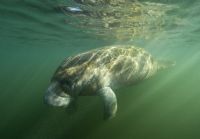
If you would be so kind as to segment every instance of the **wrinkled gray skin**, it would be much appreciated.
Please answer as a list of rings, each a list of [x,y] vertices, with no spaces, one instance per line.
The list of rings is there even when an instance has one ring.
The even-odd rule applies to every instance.
[[[69,107],[73,103],[74,103],[78,96],[100,96],[104,104],[104,119],[109,119],[115,116],[117,109],[117,99],[115,94],[113,90],[122,86],[133,85],[140,81],[148,78],[155,74],[158,70],[167,68],[169,66],[173,65],[173,63],[165,62],[161,63],[153,59],[151,55],[143,49],[132,46],[111,46],[93,50],[68,58],[60,65],[52,78],[51,82],[44,97],[46,103],[53,106],[64,107]]]

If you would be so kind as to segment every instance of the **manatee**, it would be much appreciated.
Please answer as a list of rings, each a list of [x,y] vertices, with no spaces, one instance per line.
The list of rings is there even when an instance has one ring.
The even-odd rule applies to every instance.
[[[115,45],[117,46],[112,46],[100,48],[92,50],[73,56],[66,58],[62,63],[57,69],[52,78],[49,86],[44,96],[44,99],[46,103],[53,106],[64,107],[68,107],[75,102],[75,100],[80,96],[99,96],[103,100],[104,108],[104,119],[109,119],[115,116],[117,111],[117,99],[115,94],[113,90],[124,86],[133,85],[140,81],[148,78],[155,74],[158,70],[166,68],[175,64],[172,62],[167,62],[155,60],[149,53],[142,48],[137,47],[129,45]]]

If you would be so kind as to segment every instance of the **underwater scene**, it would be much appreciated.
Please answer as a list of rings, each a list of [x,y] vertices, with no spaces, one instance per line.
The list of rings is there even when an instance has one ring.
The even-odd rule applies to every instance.
[[[0,0],[0,7],[0,123],[0,139],[6,139],[200,139],[200,0],[194,0],[11,0]]]

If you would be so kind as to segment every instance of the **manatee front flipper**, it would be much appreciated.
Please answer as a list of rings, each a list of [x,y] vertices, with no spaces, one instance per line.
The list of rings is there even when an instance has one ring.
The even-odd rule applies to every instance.
[[[101,89],[98,92],[99,96],[102,98],[104,105],[104,119],[110,119],[114,117],[117,111],[117,99],[115,94],[111,88],[109,87],[105,87]]]

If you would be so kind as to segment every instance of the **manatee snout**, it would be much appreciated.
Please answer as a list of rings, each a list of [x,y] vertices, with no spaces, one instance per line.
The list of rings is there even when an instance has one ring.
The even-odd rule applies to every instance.
[[[44,96],[44,100],[46,104],[53,106],[63,107],[67,107],[69,104],[71,100],[71,96],[64,92],[60,86],[58,82],[52,82],[49,86]]]

